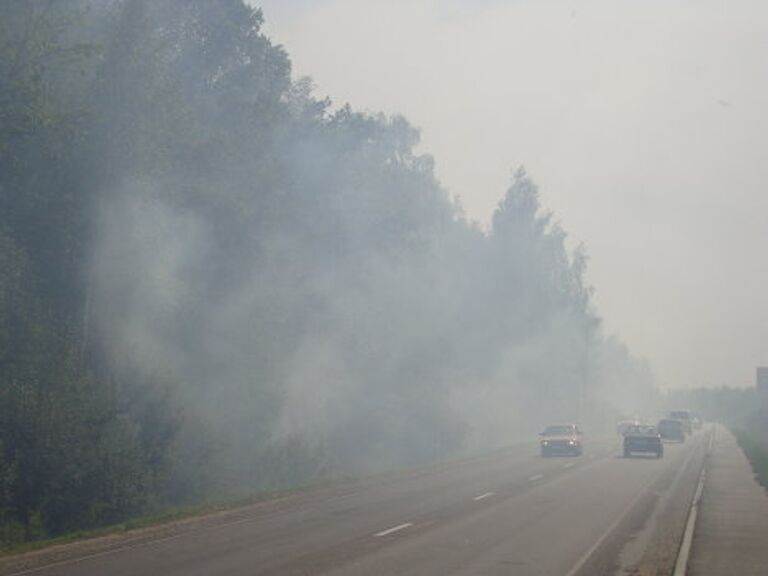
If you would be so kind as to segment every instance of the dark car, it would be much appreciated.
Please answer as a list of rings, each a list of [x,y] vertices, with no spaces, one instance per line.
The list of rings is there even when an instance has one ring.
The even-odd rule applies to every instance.
[[[685,425],[681,420],[673,419],[663,419],[659,421],[657,428],[662,440],[668,441],[685,442]]]
[[[558,454],[578,456],[582,454],[583,450],[581,439],[581,432],[577,426],[573,424],[548,426],[540,435],[541,437],[540,444],[542,457],[546,457]]]
[[[682,422],[684,430],[686,434],[691,435],[693,430],[692,420],[692,416],[690,410],[672,410],[668,415],[669,419],[679,420]]]
[[[636,453],[654,454],[658,458],[663,458],[663,445],[661,437],[658,430],[655,426],[645,425],[637,425],[627,429],[624,434],[623,447],[624,457],[629,458]]]

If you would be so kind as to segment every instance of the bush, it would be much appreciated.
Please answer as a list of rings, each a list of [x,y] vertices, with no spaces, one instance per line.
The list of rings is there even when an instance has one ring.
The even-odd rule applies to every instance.
[[[737,439],[739,445],[749,460],[754,472],[756,480],[764,487],[768,490],[768,448],[754,435],[742,429],[735,429],[734,433]]]

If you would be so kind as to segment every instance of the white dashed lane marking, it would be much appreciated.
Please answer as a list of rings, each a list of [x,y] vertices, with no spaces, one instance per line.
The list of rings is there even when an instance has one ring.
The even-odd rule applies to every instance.
[[[573,462],[569,462],[565,464],[564,463],[563,468],[567,468],[566,469],[571,467],[574,466],[575,463]]]
[[[485,493],[474,497],[475,502],[476,501],[479,501],[492,496],[495,494],[492,492],[487,492]]]
[[[376,537],[381,537],[389,535],[407,528],[414,525],[411,523],[405,523],[400,525],[378,532],[373,535]]]
[[[537,474],[532,476],[529,478],[529,481],[536,481],[542,479],[544,476],[541,474]]]

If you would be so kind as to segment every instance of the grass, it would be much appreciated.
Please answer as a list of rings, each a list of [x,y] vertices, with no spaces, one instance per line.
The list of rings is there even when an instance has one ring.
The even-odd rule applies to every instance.
[[[53,546],[72,543],[78,541],[100,537],[121,534],[180,521],[191,518],[224,511],[231,510],[307,489],[310,486],[298,486],[294,488],[259,492],[251,495],[232,498],[213,500],[198,504],[171,508],[155,514],[151,514],[133,518],[117,524],[91,529],[74,531],[60,536],[0,545],[0,558],[39,550]]]
[[[81,540],[122,533],[148,527],[172,522],[206,512],[203,506],[172,509],[156,515],[149,515],[128,520],[122,523],[91,529],[74,531],[60,536],[5,544],[0,549],[0,557],[24,553],[56,545],[70,543]]]
[[[427,464],[402,467],[362,476],[343,476],[331,477],[280,489],[266,490],[234,497],[214,499],[199,504],[170,508],[161,512],[132,518],[121,523],[97,528],[73,531],[60,536],[7,543],[0,542],[0,558],[26,553],[58,545],[68,544],[94,538],[121,534],[180,521],[199,516],[235,509],[282,496],[334,484],[371,478],[448,464],[490,455],[487,451],[470,451],[435,460]],[[503,447],[498,450],[507,449]]]
[[[746,431],[742,429],[735,429],[734,432],[738,443],[750,462],[754,472],[757,481],[768,490],[768,447]]]

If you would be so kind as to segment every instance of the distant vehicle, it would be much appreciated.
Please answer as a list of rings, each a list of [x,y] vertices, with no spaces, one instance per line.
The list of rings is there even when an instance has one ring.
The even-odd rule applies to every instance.
[[[680,442],[684,442],[686,436],[684,423],[680,420],[667,418],[659,421],[657,428],[662,440]]]
[[[583,448],[581,440],[582,433],[576,425],[572,424],[566,424],[562,425],[553,425],[549,426],[540,434],[541,438],[540,443],[542,456],[546,457],[558,454],[580,456],[583,452]]]
[[[629,458],[635,453],[648,453],[655,454],[657,458],[663,458],[663,445],[660,433],[656,427],[651,425],[636,425],[627,429],[624,434],[623,447],[624,458]]]
[[[616,428],[618,435],[623,436],[630,427],[636,426],[641,423],[636,420],[625,420],[617,423]]]
[[[669,412],[668,418],[673,419],[680,420],[683,424],[685,433],[689,435],[692,434],[693,429],[691,412],[688,410],[674,410]]]

